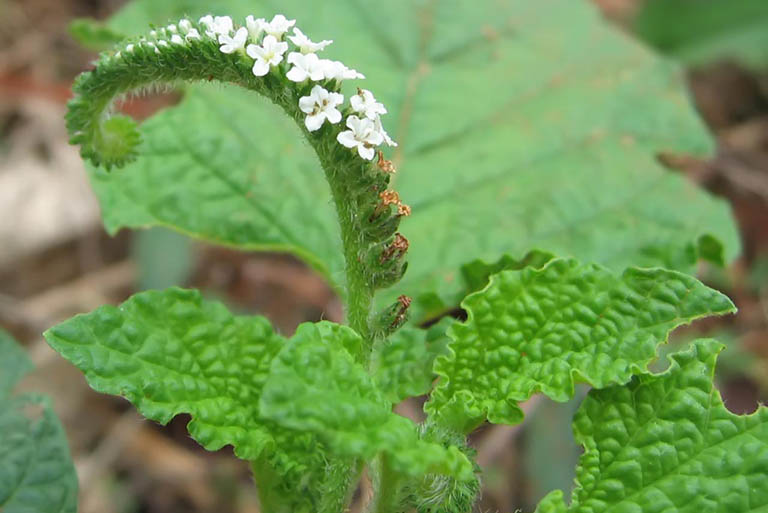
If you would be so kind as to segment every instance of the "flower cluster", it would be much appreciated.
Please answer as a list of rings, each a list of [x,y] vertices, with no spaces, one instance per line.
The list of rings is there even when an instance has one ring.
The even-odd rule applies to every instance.
[[[342,80],[365,79],[364,75],[338,61],[321,58],[316,54],[332,44],[331,40],[314,42],[282,14],[277,14],[269,21],[263,18],[246,17],[244,26],[237,27],[231,17],[207,15],[200,18],[196,24],[188,19],[151,31],[149,39],[143,37],[137,44],[153,48],[159,55],[161,48],[209,40],[214,40],[223,54],[241,54],[253,60],[252,71],[254,76],[263,77],[271,73],[278,73],[297,85],[316,81],[307,95],[299,98],[298,107],[305,116],[304,123],[307,130],[313,132],[321,129],[324,123],[339,124],[346,114],[346,130],[338,133],[337,142],[354,151],[363,159],[372,160],[376,154],[375,148],[382,144],[397,146],[383,128],[380,116],[388,111],[368,90],[358,88],[358,92],[350,98],[349,107],[344,109],[344,97],[339,91]],[[132,52],[135,44],[128,44],[123,51]]]

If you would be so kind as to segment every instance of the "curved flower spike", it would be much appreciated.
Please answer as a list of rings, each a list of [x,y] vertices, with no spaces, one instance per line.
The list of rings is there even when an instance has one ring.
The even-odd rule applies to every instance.
[[[317,43],[311,41],[297,26],[293,28],[294,35],[288,37],[293,44],[299,48],[301,53],[304,54],[313,53],[322,50],[333,42],[332,40],[324,40]]]
[[[253,44],[248,45],[246,51],[249,56],[255,60],[252,70],[255,76],[265,76],[269,71],[271,66],[277,66],[283,59],[283,54],[288,50],[288,43],[278,41],[273,35],[267,35],[264,39],[261,46]]]
[[[381,133],[376,131],[374,123],[372,120],[365,118],[361,119],[354,115],[347,117],[346,125],[350,130],[340,132],[337,137],[337,141],[344,146],[348,148],[356,148],[361,158],[368,160],[373,160],[375,153],[374,147],[382,143],[384,139]]]
[[[305,120],[305,126],[310,132],[319,130],[326,119],[333,124],[340,122],[342,118],[341,112],[336,107],[344,102],[344,97],[341,93],[331,92],[316,84],[312,89],[310,95],[301,97],[299,101],[299,106],[302,112],[308,114]]]
[[[248,31],[245,27],[241,27],[236,32],[233,37],[228,34],[219,35],[218,40],[221,46],[220,51],[226,54],[230,54],[244,48],[248,35]]]

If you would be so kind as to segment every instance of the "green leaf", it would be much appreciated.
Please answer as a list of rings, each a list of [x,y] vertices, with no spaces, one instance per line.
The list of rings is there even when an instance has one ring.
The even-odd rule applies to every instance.
[[[556,401],[565,401],[573,396],[574,382],[584,382],[598,388],[627,382],[633,374],[643,371],[655,356],[657,346],[666,340],[669,332],[678,326],[704,316],[732,312],[736,309],[727,297],[705,286],[692,277],[669,270],[629,268],[620,277],[600,266],[582,264],[572,259],[555,259],[541,269],[527,268],[495,274],[486,288],[467,297],[462,304],[468,315],[466,323],[454,325],[451,331],[451,355],[436,359],[435,370],[442,377],[425,408],[444,422],[466,431],[487,417],[491,422],[514,424],[523,420],[518,404],[540,391]]]
[[[110,28],[103,23],[90,18],[78,18],[69,23],[69,32],[76,41],[88,49],[96,51],[102,51],[111,47],[122,39],[123,35],[120,32]]]
[[[726,409],[712,381],[717,354],[723,346],[713,340],[698,340],[688,350],[672,356],[672,366],[664,373],[657,375],[646,373],[635,377],[629,385],[591,391],[575,417],[573,426],[576,439],[586,449],[580,461],[571,506],[566,506],[560,491],[551,492],[535,511],[543,513],[590,512],[649,512],[674,511],[680,513],[721,512],[733,513],[762,511],[768,508],[768,410],[761,406],[755,413],[745,416],[734,415]]]
[[[9,334],[0,328],[0,354],[2,354],[0,361],[0,398],[4,399],[10,396],[13,389],[20,379],[32,370],[33,366],[27,357],[24,351],[12,338]]]
[[[471,257],[494,263],[503,253],[523,254],[533,247],[622,269],[630,265],[661,265],[689,271],[698,256],[722,263],[733,259],[740,247],[728,206],[660,165],[654,156],[661,151],[707,154],[714,144],[689,103],[680,71],[605,23],[587,1],[553,0],[548,3],[481,1],[467,3],[396,0],[375,6],[361,0],[317,2],[286,0],[277,10],[297,19],[303,31],[316,39],[335,39],[325,54],[364,72],[368,78],[360,85],[372,90],[390,111],[382,122],[400,144],[393,157],[398,167],[395,186],[414,212],[400,227],[411,243],[409,271],[396,290],[379,297],[381,307],[391,304],[399,293],[415,296],[431,292],[449,305],[465,290],[458,271]],[[338,286],[343,276],[338,232],[321,169],[297,132],[277,110],[250,94],[220,87],[190,87],[183,102],[143,124],[141,159],[116,173],[91,172],[109,230],[161,224],[207,240],[246,249],[273,249],[294,252]],[[265,1],[235,0],[213,2],[136,0],[111,21],[111,27],[134,34],[144,31],[148,22],[163,23],[186,12],[193,18],[210,11],[243,19],[244,15],[272,16],[276,5]],[[345,85],[348,95],[356,84]]]
[[[289,119],[252,92],[230,87],[189,88],[181,108],[167,110],[142,124],[142,137],[145,141],[139,161],[119,171],[92,170],[92,184],[102,203],[105,226],[113,234],[121,227],[165,226],[214,243],[252,250],[286,251],[297,254],[318,271],[330,277],[329,266],[337,271],[343,268],[341,245],[331,206],[326,204],[330,196],[324,177],[308,147],[294,144],[302,135]],[[249,106],[243,112],[244,104],[255,105],[266,112],[258,113]],[[268,130],[253,130],[261,122],[269,126]],[[311,206],[314,201],[323,202],[318,211]],[[271,138],[274,144],[264,144],[264,138]]]
[[[420,440],[416,424],[392,412],[390,403],[379,390],[363,366],[356,362],[346,348],[360,344],[360,336],[349,328],[326,322],[301,324],[294,336],[275,359],[261,398],[261,413],[281,425],[297,430],[315,432],[335,454],[371,460],[380,452],[386,453],[394,471],[400,474],[419,476],[429,473],[445,474],[468,480],[473,479],[473,466],[455,445],[447,448],[439,444]],[[325,336],[331,329],[336,336]]]
[[[134,237],[132,247],[132,255],[137,267],[137,284],[140,290],[159,289],[183,285],[190,277],[194,264],[194,259],[192,243],[190,239],[172,231],[159,228],[142,231]]]
[[[717,60],[730,59],[759,70],[768,69],[768,4],[763,0],[698,0],[694,2],[687,0],[651,0],[643,3],[634,23],[634,28],[638,35],[663,52],[671,55],[688,65],[697,66],[709,64]]]
[[[14,385],[33,367],[24,352],[9,335],[0,329],[0,422],[0,503],[0,510],[4,513],[76,513],[78,486],[76,473],[71,459],[64,429],[55,414],[47,397],[34,394],[10,395]]]
[[[193,438],[208,450],[216,450],[228,444],[233,446],[236,455],[242,459],[268,461],[287,482],[297,500],[301,499],[301,486],[313,491],[308,481],[322,478],[325,464],[324,455],[314,438],[279,427],[259,414],[258,403],[272,360],[285,344],[285,339],[274,332],[269,322],[263,317],[234,316],[221,303],[204,301],[198,291],[171,288],[163,291],[150,291],[136,294],[118,307],[103,306],[88,314],[79,315],[51,329],[44,335],[51,346],[83,371],[90,386],[97,391],[126,397],[147,418],[166,424],[177,414],[187,413],[192,416],[188,429]]]
[[[430,391],[435,376],[432,369],[435,358],[440,354],[445,354],[448,340],[445,334],[448,327],[455,321],[450,318],[445,318],[436,325],[427,330],[408,326],[400,329],[388,338],[376,354],[373,378],[377,386],[391,403],[398,403],[407,398],[425,394]]]

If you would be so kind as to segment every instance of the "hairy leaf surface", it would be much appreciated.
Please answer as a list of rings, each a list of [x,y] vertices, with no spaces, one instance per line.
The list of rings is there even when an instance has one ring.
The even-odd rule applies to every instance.
[[[576,439],[585,449],[577,471],[576,485],[570,506],[565,505],[561,491],[553,492],[543,499],[536,511],[540,513],[577,513],[674,511],[682,513],[719,512],[735,513],[761,511],[768,507],[768,409],[762,406],[753,414],[744,416],[734,415],[727,410],[712,382],[716,357],[723,346],[713,340],[697,340],[689,350],[673,355],[671,368],[659,375],[644,373],[633,378],[630,385],[591,391],[576,415],[573,426]]]
[[[0,329],[0,510],[4,513],[76,513],[78,488],[77,478],[69,451],[67,439],[63,427],[55,414],[48,398],[35,394],[12,395],[13,386],[33,367],[24,352],[9,335]]]
[[[445,448],[441,445],[419,439],[416,425],[411,421],[392,412],[391,403],[378,388],[364,367],[354,360],[347,347],[359,345],[359,336],[351,329],[325,322],[302,324],[294,336],[274,360],[261,400],[261,413],[282,425],[298,430],[306,430],[317,434],[336,454],[369,460],[382,451],[387,453],[396,472],[413,476],[434,473],[445,474],[468,480],[473,479],[473,466],[456,447]],[[322,335],[330,325],[335,332],[334,338]]]
[[[289,486],[299,486],[299,480],[321,479],[324,468],[324,456],[314,437],[279,427],[258,413],[259,400],[272,360],[285,344],[285,339],[274,332],[269,322],[263,317],[234,316],[221,303],[205,301],[197,291],[172,288],[162,291],[150,291],[136,294],[118,307],[103,306],[88,314],[79,315],[49,330],[45,335],[50,345],[79,368],[95,391],[124,396],[146,417],[164,424],[180,413],[189,413],[192,417],[188,429],[193,438],[209,450],[216,450],[228,444],[233,446],[236,455],[243,459],[269,461],[278,473],[286,475]]]
[[[462,304],[469,316],[466,323],[454,325],[449,334],[453,340],[450,355],[437,359],[435,368],[441,378],[427,406],[428,411],[462,430],[474,426],[486,416],[491,422],[515,424],[523,419],[517,403],[540,391],[556,401],[564,401],[573,396],[574,382],[584,382],[598,388],[627,382],[633,374],[643,371],[656,354],[656,348],[675,327],[708,315],[732,312],[736,309],[728,298],[691,277],[669,270],[629,268],[620,277],[600,266],[582,264],[572,259],[555,259],[541,269],[525,268],[520,271],[504,271],[491,277],[490,284],[483,290],[468,296]]]
[[[365,72],[367,80],[346,86],[347,95],[358,85],[370,89],[389,108],[383,124],[400,144],[393,156],[399,170],[394,184],[414,212],[400,227],[411,243],[409,272],[393,294],[382,294],[381,305],[391,304],[397,294],[433,293],[451,307],[464,289],[458,271],[471,257],[494,263],[503,253],[520,255],[534,247],[622,269],[629,265],[660,265],[687,270],[698,257],[720,262],[730,260],[738,250],[737,236],[727,206],[675,174],[667,172],[654,158],[661,151],[707,154],[713,143],[690,106],[677,68],[607,25],[587,2],[564,0],[495,2],[491,0],[467,2],[396,0],[374,6],[361,0],[327,2],[230,0],[209,2],[136,0],[112,21],[112,27],[131,34],[143,32],[149,22],[161,23],[185,13],[195,17],[209,11],[241,18],[250,13],[268,17],[277,11],[296,18],[303,31],[316,39],[334,38],[335,42],[324,54]],[[164,224],[208,240],[247,249],[274,249],[294,252],[338,285],[343,269],[331,204],[317,161],[280,113],[251,95],[218,86],[189,88],[184,102],[144,123],[142,157],[128,168],[111,174],[92,172],[109,230]]]

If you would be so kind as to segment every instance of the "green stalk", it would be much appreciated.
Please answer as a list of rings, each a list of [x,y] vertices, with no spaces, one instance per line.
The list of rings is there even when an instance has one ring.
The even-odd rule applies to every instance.
[[[401,513],[401,502],[402,480],[398,474],[393,472],[388,462],[388,458],[385,453],[381,453],[378,457],[372,468],[373,480],[373,486],[375,491],[373,501],[369,508],[369,513]]]
[[[369,319],[374,292],[368,282],[365,272],[365,264],[359,259],[363,249],[360,244],[360,239],[355,227],[355,218],[360,215],[355,206],[348,200],[349,194],[346,187],[326,171],[337,213],[340,227],[346,267],[346,316],[349,326],[359,333],[364,341],[362,360],[368,361],[372,346]]]
[[[291,513],[293,510],[293,502],[290,498],[279,492],[280,476],[276,474],[272,468],[265,462],[261,461],[251,461],[251,467],[253,476],[256,483],[261,510],[265,512],[274,513]]]

